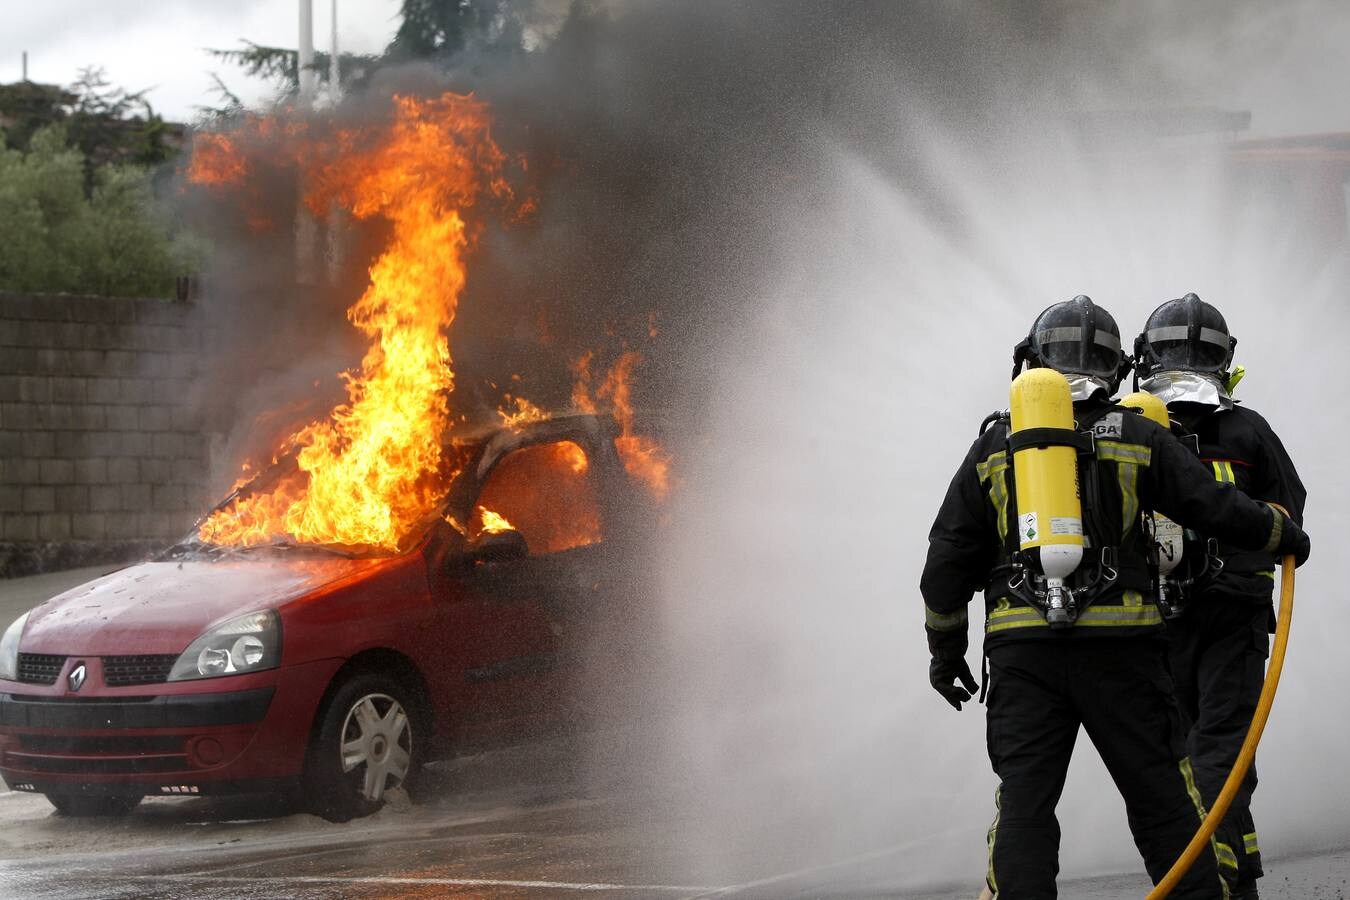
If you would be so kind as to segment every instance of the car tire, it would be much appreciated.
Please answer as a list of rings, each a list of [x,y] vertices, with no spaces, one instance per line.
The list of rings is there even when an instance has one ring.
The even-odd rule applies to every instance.
[[[343,822],[373,813],[383,807],[388,790],[414,782],[419,769],[425,735],[415,693],[397,679],[387,675],[367,672],[350,675],[331,692],[318,715],[318,724],[308,752],[303,781],[304,798],[311,811],[330,821]]]
[[[64,817],[118,817],[126,815],[133,811],[141,802],[142,796],[106,796],[75,794],[62,794],[48,793],[44,795],[55,808],[56,815]]]

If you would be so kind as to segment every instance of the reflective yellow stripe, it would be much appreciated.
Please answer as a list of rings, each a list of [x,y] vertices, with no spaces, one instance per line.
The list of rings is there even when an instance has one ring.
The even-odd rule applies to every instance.
[[[1179,764],[1180,769],[1187,792],[1197,812],[1198,818],[1203,821],[1207,813],[1194,779],[1192,766],[1188,757],[1183,757]]]
[[[1075,623],[1075,627],[1143,627],[1162,625],[1162,615],[1155,605],[1121,606],[1097,604],[1092,606],[1080,613]]]
[[[1009,465],[1006,451],[997,451],[983,461],[976,464],[977,477],[982,482],[988,481],[988,491],[990,500],[995,509],[997,527],[1000,542],[1005,541],[1007,534],[1007,511],[1008,494],[1005,474]]]
[[[1238,866],[1237,858],[1232,850],[1227,844],[1215,841],[1215,847],[1217,856],[1220,866],[1230,869],[1236,870]]]
[[[1225,483],[1235,483],[1235,475],[1230,461],[1222,460],[1213,460],[1212,467],[1217,481]]]
[[[989,612],[986,623],[986,633],[990,634],[1012,629],[1028,627],[1048,627],[1042,614],[1033,608],[1023,606],[1015,608],[1001,610],[997,609]]]
[[[1261,571],[1254,574],[1261,576],[1274,580],[1276,574],[1271,569],[1266,571]]]
[[[1271,534],[1262,552],[1274,552],[1281,542],[1284,516],[1277,510],[1271,506],[1272,520]]]
[[[1250,855],[1255,854],[1260,852],[1256,833],[1243,834],[1244,848],[1245,854]]]
[[[925,605],[925,619],[928,627],[937,631],[950,631],[966,627],[968,620],[968,613],[965,607],[954,613],[948,614],[938,613]]]
[[[1195,781],[1189,757],[1183,757],[1178,764],[1186,790],[1191,799],[1199,821],[1203,822],[1207,815],[1207,812]],[[1222,899],[1227,900],[1230,896],[1228,882],[1221,874],[1219,878]],[[1217,842],[1212,835],[1209,842],[1219,864],[1223,865]]]
[[[1095,445],[1097,458],[1106,461],[1131,463],[1147,467],[1151,462],[1151,449],[1147,445],[1133,444],[1107,440],[1098,440]]]
[[[1143,605],[1141,593],[1135,591],[1126,591],[1121,604],[1096,604],[1079,613],[1074,626],[1091,627],[1147,627],[1162,625],[1161,612],[1152,604]],[[1012,629],[1032,627],[1048,627],[1041,612],[1029,606],[1011,606],[1005,598],[987,615],[986,633],[991,634]]]
[[[998,885],[993,860],[997,831],[1001,815],[1001,784],[995,793],[996,813],[987,834],[988,855],[987,860],[987,884],[994,897],[998,898]]]
[[[1007,468],[1007,456],[1006,451],[997,451],[982,461],[976,463],[977,478],[981,481],[986,481],[995,470],[1001,471]]]
[[[1138,487],[1138,471],[1140,466],[1148,466],[1151,462],[1151,448],[1145,445],[1133,444],[1105,440],[1095,442],[1097,459],[1116,463],[1118,483],[1122,500],[1122,543],[1128,540],[1138,520],[1139,514]]]
[[[1137,494],[1138,468],[1136,464],[1122,462],[1117,464],[1117,473],[1122,502],[1122,545],[1127,541],[1138,519],[1138,498]]]

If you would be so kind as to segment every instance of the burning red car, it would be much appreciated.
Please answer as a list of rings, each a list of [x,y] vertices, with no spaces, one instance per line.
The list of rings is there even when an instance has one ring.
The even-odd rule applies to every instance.
[[[396,552],[280,540],[223,547],[192,538],[151,561],[123,569],[49,600],[15,622],[0,641],[0,776],[14,790],[41,792],[67,815],[128,812],[145,796],[284,790],[300,793],[314,810],[337,821],[374,811],[391,788],[414,781],[421,762],[462,749],[516,739],[565,721],[577,711],[575,664],[604,619],[627,613],[633,585],[618,586],[607,568],[650,508],[615,446],[621,429],[607,416],[577,415],[494,429],[454,443],[455,474],[436,509]]]

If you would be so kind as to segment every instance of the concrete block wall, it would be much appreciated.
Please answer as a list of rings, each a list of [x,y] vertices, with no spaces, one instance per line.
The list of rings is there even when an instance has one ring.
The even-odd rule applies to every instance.
[[[194,380],[200,376],[207,333],[195,304],[155,300],[57,295],[0,294],[0,576],[132,553],[185,533],[206,503],[209,439],[194,403]]]

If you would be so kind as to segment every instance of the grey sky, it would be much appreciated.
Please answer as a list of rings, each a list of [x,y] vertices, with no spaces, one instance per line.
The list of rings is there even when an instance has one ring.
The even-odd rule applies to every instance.
[[[1321,0],[1291,0],[1268,4],[1199,2],[1180,11],[1168,0],[1104,4],[1085,27],[1125,23],[1149,34],[1139,71],[1166,70],[1182,78],[1159,91],[1100,98],[1101,106],[1215,106],[1253,112],[1250,137],[1350,130],[1350,54],[1350,7]],[[296,0],[0,0],[0,83],[19,79],[21,50],[29,50],[29,75],[35,82],[70,83],[82,65],[102,65],[113,83],[135,90],[152,86],[149,99],[165,117],[190,121],[196,105],[214,103],[209,72],[216,71],[247,103],[263,99],[270,87],[203,53],[203,47],[234,48],[242,37],[272,45],[296,46],[297,24]],[[342,49],[376,53],[388,43],[395,29],[399,0],[338,0]],[[313,0],[316,46],[328,46],[330,0]]]
[[[295,0],[11,0],[0,0],[0,83],[20,80],[22,51],[28,50],[30,80],[68,85],[84,65],[102,65],[112,83],[134,90],[152,87],[147,99],[168,119],[191,120],[196,105],[216,103],[209,72],[217,71],[229,87],[249,103],[264,97],[270,87],[257,79],[246,78],[241,70],[208,56],[202,48],[232,48],[243,38],[270,45],[296,46],[299,17]],[[399,0],[338,0],[341,50],[378,53],[389,42],[396,27]],[[325,50],[329,44],[331,0],[314,0],[314,29],[316,46]]]

